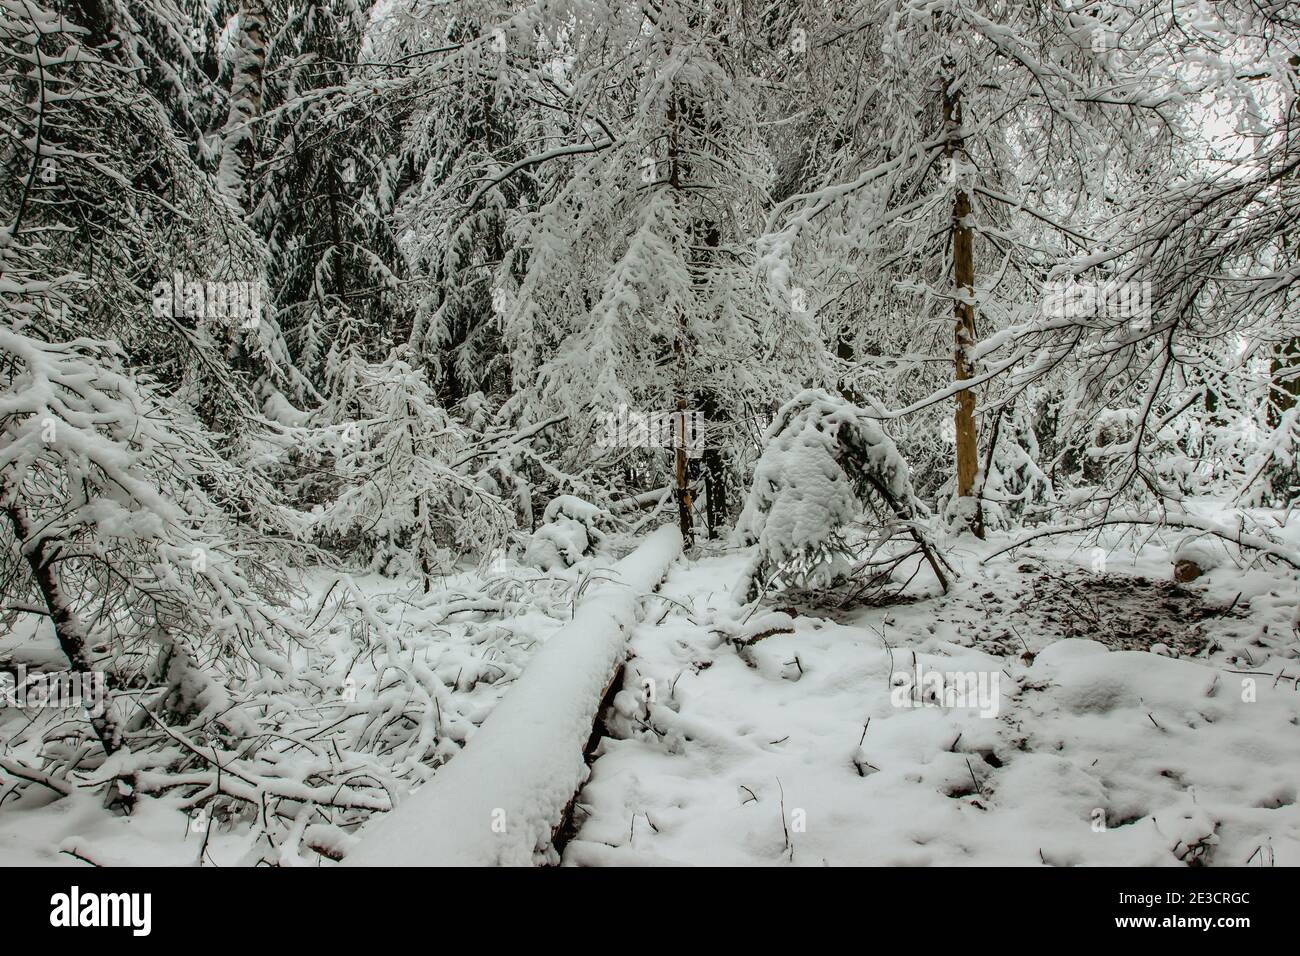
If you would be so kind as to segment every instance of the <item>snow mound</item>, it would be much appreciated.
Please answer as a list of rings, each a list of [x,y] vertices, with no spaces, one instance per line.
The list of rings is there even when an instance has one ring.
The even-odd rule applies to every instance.
[[[1049,672],[1061,703],[1072,713],[1104,713],[1120,708],[1146,708],[1153,712],[1180,714],[1197,707],[1213,695],[1220,679],[1217,672],[1200,664],[1139,651],[1120,651],[1098,654],[1048,656],[1052,648],[1048,648],[1034,663],[1034,672]]]
[[[1072,761],[1054,754],[1026,753],[1017,758],[997,777],[994,795],[1000,808],[1024,814],[1026,818],[1049,824],[1054,820],[1091,821],[1093,809],[1107,804],[1107,793],[1103,784]]]
[[[1098,642],[1081,638],[1069,638],[1059,640],[1045,648],[1037,655],[1036,664],[1043,666],[1052,666],[1099,654],[1105,654],[1108,650],[1106,646]]]
[[[545,510],[542,523],[532,535],[525,551],[525,561],[547,571],[562,570],[593,554],[606,538],[605,528],[612,521],[609,514],[597,506],[571,495],[562,495],[552,500]]]

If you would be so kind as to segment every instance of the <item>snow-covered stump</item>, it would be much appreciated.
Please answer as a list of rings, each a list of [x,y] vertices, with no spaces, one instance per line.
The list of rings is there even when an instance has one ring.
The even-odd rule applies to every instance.
[[[678,529],[666,526],[648,535],[636,550],[610,569],[610,577],[592,588],[577,607],[572,621],[548,640],[460,754],[439,770],[432,780],[398,808],[366,826],[355,849],[347,854],[346,865],[532,865],[548,852],[569,805],[588,774],[584,751],[603,699],[625,657],[628,633],[641,614],[641,598],[658,586],[683,547]]]

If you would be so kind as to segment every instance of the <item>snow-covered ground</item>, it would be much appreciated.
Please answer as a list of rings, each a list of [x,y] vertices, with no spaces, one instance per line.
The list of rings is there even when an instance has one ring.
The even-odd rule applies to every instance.
[[[1006,540],[966,541],[948,555],[963,574],[949,595],[856,612],[769,614],[738,630],[729,591],[747,558],[734,552],[680,566],[663,587],[674,601],[661,625],[643,624],[631,641],[640,700],[625,697],[618,725],[626,739],[605,739],[581,798],[584,822],[563,859],[573,865],[699,864],[1060,865],[1300,865],[1300,691],[1300,645],[1289,621],[1296,595],[1295,577],[1239,568],[1229,559],[1194,583],[1173,585],[1169,550],[1150,542],[1135,555],[1059,539],[979,563]],[[997,694],[994,702],[953,698],[949,707],[910,694],[902,673],[982,675]]]
[[[471,570],[442,580],[427,594],[415,585],[374,575],[341,576],[322,569],[307,576],[301,601],[314,641],[294,659],[301,676],[324,689],[313,705],[285,715],[285,775],[292,777],[307,748],[293,746],[294,738],[317,748],[338,746],[365,757],[372,772],[399,802],[459,752],[515,682],[532,656],[570,615],[574,591],[585,578],[577,572],[552,574],[504,562],[482,575]],[[102,794],[76,791],[62,799],[37,785],[15,800],[0,790],[0,861],[11,864],[83,866],[73,852],[101,864],[180,865],[249,865],[268,858],[280,864],[333,864],[309,847],[313,844],[345,852],[352,843],[347,832],[310,822],[289,841],[269,849],[247,813],[232,816],[201,813],[173,794],[140,797],[131,816],[115,816],[102,810]],[[60,660],[51,635],[29,630],[0,639],[0,654],[27,660]],[[8,746],[7,753],[39,767],[39,740],[28,741],[25,749],[13,746],[30,714],[0,708],[0,737]]]
[[[903,597],[880,607],[817,608],[773,592],[753,612],[736,606],[733,589],[752,553],[702,545],[694,558],[677,562],[630,639],[632,658],[578,803],[576,834],[562,854],[567,865],[718,864],[1300,865],[1300,643],[1292,626],[1297,577],[1212,546],[1112,537],[1099,544],[1061,536],[995,556],[1010,538],[947,541],[947,556],[959,575],[948,595],[920,574]],[[393,753],[366,740],[407,796],[445,760],[455,760],[547,639],[564,625],[591,567],[520,577],[512,562],[484,579],[468,573],[425,595],[376,576],[356,580],[376,627],[391,628],[401,646],[380,652],[357,609],[340,609],[332,577],[322,572],[308,582],[307,607],[321,607],[312,659],[346,704],[371,716],[387,700],[389,718],[359,720],[358,748],[367,734],[391,735]],[[0,860],[13,865],[196,864],[248,865],[268,855],[248,817],[198,821],[177,796],[142,797],[132,816],[112,816],[89,791],[60,799],[36,785],[19,799],[0,794]],[[421,751],[411,685],[382,662],[401,659],[412,673],[423,663],[442,688],[431,750]],[[335,865],[310,846],[334,846],[341,855],[357,843],[353,826],[298,833],[278,849],[280,863]],[[1172,559],[1196,551],[1213,569],[1189,584],[1172,583]],[[39,657],[40,639],[29,634],[9,637],[0,652],[24,641],[26,653]],[[315,712],[302,720],[327,728],[337,717]]]

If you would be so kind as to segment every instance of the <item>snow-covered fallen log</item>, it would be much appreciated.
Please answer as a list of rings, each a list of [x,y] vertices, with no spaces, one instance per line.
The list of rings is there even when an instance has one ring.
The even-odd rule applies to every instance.
[[[604,692],[624,657],[628,632],[641,613],[641,598],[658,585],[683,547],[677,528],[666,526],[648,535],[636,550],[612,567],[579,603],[572,621],[547,641],[520,678],[457,757],[398,809],[368,824],[344,863],[351,865],[532,865],[549,847],[569,803],[588,773],[583,750],[591,733]]]

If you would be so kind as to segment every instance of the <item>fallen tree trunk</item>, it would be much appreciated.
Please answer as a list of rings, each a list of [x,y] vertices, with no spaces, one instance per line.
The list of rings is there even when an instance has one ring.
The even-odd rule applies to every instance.
[[[611,504],[610,511],[616,513],[634,512],[658,507],[672,495],[674,489],[672,485],[666,485],[659,488],[637,495],[622,499]]]
[[[628,632],[641,615],[641,598],[658,585],[683,548],[678,529],[668,526],[649,534],[637,549],[610,569],[610,579],[594,586],[580,602],[570,623],[546,641],[518,681],[460,752],[407,802],[363,828],[358,846],[347,855],[344,865],[532,865],[545,859],[569,805],[588,774],[584,753],[603,699],[624,661]]]

